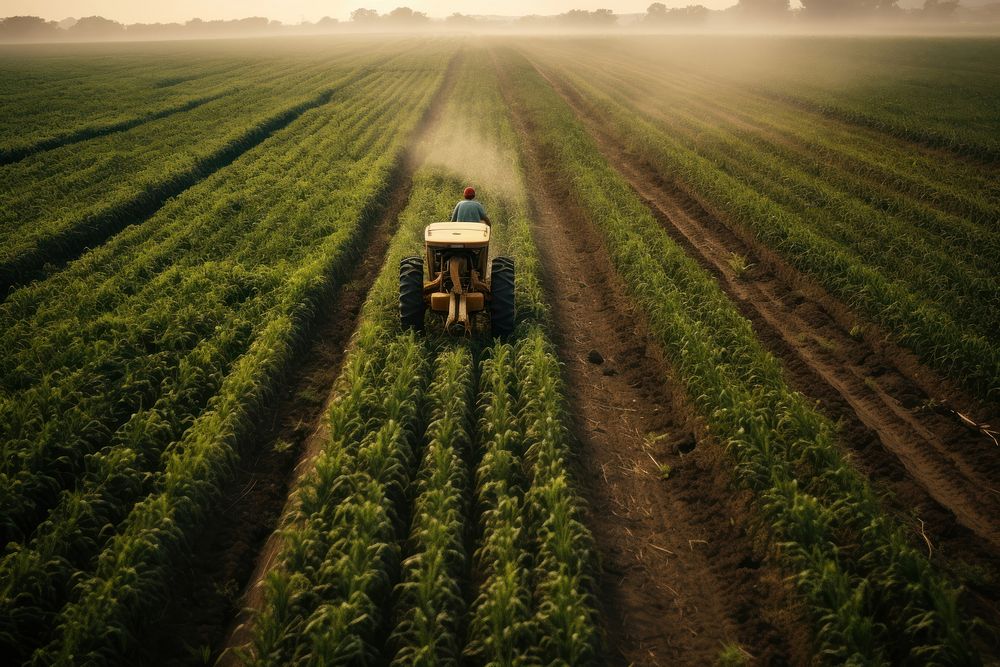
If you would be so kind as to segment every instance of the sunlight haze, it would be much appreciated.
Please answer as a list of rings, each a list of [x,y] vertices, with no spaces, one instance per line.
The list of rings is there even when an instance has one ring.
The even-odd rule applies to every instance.
[[[573,9],[593,10],[607,7],[620,14],[644,12],[652,0],[605,1],[579,0],[516,0],[505,2],[490,0],[354,0],[346,1],[294,0],[282,2],[275,0],[222,0],[216,1],[178,0],[168,3],[148,3],[129,0],[0,0],[0,16],[23,15],[37,15],[50,20],[96,15],[127,23],[182,22],[197,17],[204,19],[233,19],[251,16],[264,16],[287,23],[315,21],[326,15],[346,21],[354,9],[361,7],[386,12],[400,6],[406,6],[434,17],[444,17],[453,13],[502,15],[557,14]],[[711,9],[722,9],[735,4],[737,0],[702,0],[698,3],[666,0],[667,7],[701,4]]]

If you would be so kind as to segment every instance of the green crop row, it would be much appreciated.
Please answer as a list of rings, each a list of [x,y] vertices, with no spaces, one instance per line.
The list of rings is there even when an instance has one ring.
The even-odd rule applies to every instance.
[[[996,67],[1000,54],[996,39],[848,37],[752,37],[744,38],[693,36],[661,41],[651,37],[616,41],[609,46],[589,42],[587,52],[611,50],[643,63],[647,69],[688,72],[716,80],[722,88],[741,87],[769,96],[775,105],[792,103],[809,115],[826,114],[832,118],[986,162],[996,163],[1000,156],[995,109],[1000,102],[1000,74]]]
[[[990,266],[991,248],[1000,246],[997,237],[981,227],[954,243],[948,243],[941,235],[921,229],[919,219],[886,212],[838,189],[836,176],[810,173],[808,165],[797,164],[767,149],[772,143],[745,140],[742,133],[720,129],[700,111],[684,112],[673,109],[670,114],[668,135],[679,144],[695,145],[699,157],[722,170],[747,188],[769,199],[772,206],[792,215],[844,254],[853,253],[857,261],[878,274],[896,279],[929,305],[941,310],[975,335],[995,339],[1000,320],[1000,284]],[[653,145],[644,144],[646,160],[657,159],[662,140]],[[616,136],[628,136],[630,128],[622,122]],[[938,231],[949,227],[942,221]],[[951,225],[952,231],[958,231],[960,225]],[[657,121],[654,126],[662,127],[664,121]]]
[[[857,198],[877,211],[877,216],[890,215],[909,222],[903,240],[916,236],[960,255],[963,261],[988,270],[999,239],[990,224],[998,215],[1000,188],[988,170],[962,160],[948,157],[882,133],[842,123],[750,91],[728,81],[672,68],[649,68],[648,60],[616,53],[612,48],[566,41],[532,44],[533,58],[562,73],[573,73],[628,104],[631,109],[671,133],[676,112],[699,121],[698,125],[740,136],[763,152],[789,162],[795,170],[823,178],[826,185]],[[699,147],[705,142],[699,134],[685,140],[688,146]],[[727,157],[719,161],[720,168],[732,162]]]
[[[975,664],[979,661],[969,641],[969,628],[959,612],[958,590],[933,568],[896,522],[886,515],[873,491],[844,458],[837,445],[835,428],[785,383],[779,363],[761,348],[751,327],[712,279],[667,236],[650,212],[605,160],[567,105],[522,56],[506,51],[500,53],[513,91],[532,130],[531,137],[571,201],[580,207],[603,235],[611,257],[637,303],[647,314],[654,334],[714,437],[726,448],[738,481],[755,492],[759,509],[773,529],[777,559],[789,571],[812,610],[820,653],[832,662],[860,664],[921,663]]]
[[[385,602],[392,589],[394,573],[399,566],[398,534],[405,514],[401,505],[409,489],[415,442],[422,431],[419,416],[428,370],[423,342],[411,335],[391,337],[374,325],[362,328],[355,343],[356,347],[339,384],[343,394],[330,411],[330,437],[308,478],[295,495],[295,510],[285,531],[280,567],[269,573],[265,583],[265,604],[256,621],[251,664],[372,664],[380,654],[380,631],[386,627]]]
[[[862,228],[897,245],[917,241],[942,254],[953,253],[955,262],[977,267],[989,277],[1000,240],[992,223],[1000,214],[1000,192],[994,170],[918,146],[887,134],[846,124],[751,91],[720,76],[720,72],[702,75],[676,68],[650,68],[648,59],[620,53],[613,46],[563,41],[532,44],[532,54],[561,73],[574,73],[672,136],[682,136],[684,145],[707,154],[726,140],[750,147],[754,155],[784,166],[779,178],[761,178],[751,169],[747,175],[761,180],[764,193],[778,186],[808,204],[801,215],[818,216],[827,223],[835,218],[829,193],[852,198],[851,209],[869,211],[857,218]],[[727,150],[715,151],[712,160],[721,171],[741,166]],[[869,261],[893,260],[898,252],[867,256]],[[903,265],[911,273],[914,261]],[[889,234],[889,226],[901,233]]]
[[[939,254],[933,239],[921,240],[919,234],[896,224],[897,233],[878,242],[880,232],[871,228],[872,215],[813,179],[813,201],[820,196],[830,209],[818,209],[787,185],[795,173],[773,169],[754,148],[730,143],[724,148],[713,149],[705,138],[718,130],[702,127],[686,135],[684,120],[674,120],[669,132],[579,77],[571,80],[583,103],[596,115],[612,120],[606,126],[626,147],[662,173],[668,175],[722,219],[746,229],[805,273],[813,276],[839,298],[894,333],[898,340],[922,356],[927,362],[988,398],[1000,390],[1000,349],[992,343],[996,308],[988,307],[996,300],[995,279],[963,260],[960,253]],[[936,271],[925,266],[927,257],[934,257]]]
[[[265,67],[261,73],[247,77],[234,88],[193,110],[76,146],[71,146],[0,168],[0,182],[8,194],[0,208],[0,292],[38,276],[45,263],[56,263],[75,257],[86,245],[96,245],[123,227],[143,221],[172,197],[229,163],[308,110],[328,101],[333,95],[382,66],[378,50],[363,55],[305,68]]]
[[[67,661],[71,655],[99,661],[128,650],[136,639],[130,633],[163,597],[173,568],[190,544],[254,425],[254,415],[268,400],[323,300],[345,277],[399,165],[407,140],[438,86],[451,48],[431,49],[411,68],[379,72],[359,81],[344,97],[310,111],[232,166],[171,203],[147,225],[133,228],[52,278],[14,293],[3,306],[5,358],[0,410],[5,414],[3,493],[7,536],[16,538],[3,559],[1,643],[21,653],[48,642],[32,659],[40,663]],[[396,107],[402,98],[408,101],[405,114]]]
[[[493,119],[494,130],[493,143],[501,147],[502,161],[513,174],[506,179],[516,184],[505,191],[507,202],[502,252],[517,258],[518,330],[508,361],[511,366],[522,470],[525,487],[523,506],[529,536],[531,609],[532,649],[529,654],[531,664],[595,664],[600,661],[600,642],[593,597],[593,547],[590,534],[582,522],[581,506],[567,472],[573,443],[567,429],[570,419],[567,411],[560,364],[548,334],[550,315],[541,286],[541,266],[531,235],[531,214],[519,156],[526,146],[516,132],[501,90],[491,55],[482,55],[479,78],[483,106],[479,116]]]
[[[921,118],[912,119],[904,115],[884,111],[866,104],[844,104],[843,100],[834,97],[825,92],[779,89],[764,87],[764,91],[777,99],[793,101],[805,107],[854,123],[865,126],[932,147],[940,147],[961,155],[992,164],[1000,163],[1000,146],[994,138],[984,134],[970,132],[960,122],[952,124],[942,122],[939,116],[932,114],[920,114]],[[948,75],[941,73],[936,82],[941,88],[952,88],[955,82],[947,80]],[[913,95],[906,106],[919,109],[920,101],[918,95]]]
[[[4,47],[0,75],[0,103],[9,113],[0,118],[0,165],[40,151],[140,125],[206,96],[247,86],[267,73],[287,76],[324,66],[336,69],[352,61],[359,64],[373,52],[381,49],[385,53],[399,48],[398,42],[386,48],[376,41],[348,43],[340,40],[304,45],[293,40],[276,39],[262,43],[253,40],[156,43],[99,44],[47,47],[37,45]],[[267,103],[263,88],[255,103]]]
[[[239,368],[229,377],[238,385],[233,388],[231,405],[218,404],[188,431],[171,456],[165,475],[161,493],[136,506],[125,525],[125,529],[105,552],[94,577],[78,586],[80,599],[61,610],[58,638],[39,655],[42,660],[89,653],[95,645],[104,647],[109,638],[128,626],[134,605],[148,605],[163,593],[164,580],[154,564],[182,544],[177,541],[180,535],[163,531],[162,526],[194,524],[205,511],[226,469],[225,464],[232,455],[237,436],[249,426],[249,416],[267,397],[267,387],[256,385],[262,379],[275,376],[285,360],[268,358],[288,347],[277,344],[295,333],[295,319],[278,318],[268,325],[278,336],[270,340],[266,333],[260,338],[260,350],[252,349],[239,361],[259,364],[252,374],[241,374]],[[304,275],[301,287],[307,290],[322,289],[320,276],[340,273],[329,263],[339,255],[328,251],[318,257],[310,269],[323,271],[310,279]],[[292,304],[315,304],[316,292],[309,298],[307,293],[290,295]],[[151,540],[156,549],[134,552],[135,546]],[[145,576],[132,582],[136,571]],[[229,387],[223,387],[221,395],[226,397]],[[305,315],[314,308],[308,305]]]
[[[558,364],[543,332],[544,313],[514,137],[487,54],[477,48],[467,55],[443,117],[449,118],[427,142],[425,165],[415,174],[413,190],[384,265],[371,291],[330,411],[331,437],[296,497],[283,531],[284,549],[264,584],[264,600],[247,657],[252,664],[395,661],[404,664],[587,664],[595,660],[598,641],[591,595],[589,534],[579,520],[579,504],[566,479],[568,446]],[[478,352],[475,345],[437,340],[432,326],[419,346],[411,334],[399,332],[396,314],[398,260],[420,250],[423,225],[445,216],[462,184],[456,173],[475,178],[495,222],[490,253],[512,255],[517,266],[519,323],[514,342],[498,341]],[[377,476],[353,454],[386,423],[379,400],[410,400],[430,406],[426,433],[417,425],[393,449],[400,467],[422,459],[422,467],[398,473],[415,479],[412,498],[383,492]],[[353,518],[333,510],[356,504],[353,478],[374,479],[371,493],[380,508],[377,530],[363,535],[353,530]],[[392,398],[397,363],[384,363],[401,348],[423,350],[422,374],[433,366],[435,374],[430,382],[408,370],[414,390],[406,397]],[[474,403],[471,399],[473,364],[478,364],[479,388]],[[390,524],[409,513],[410,527]],[[473,145],[483,148],[478,153],[453,149]],[[468,415],[475,405],[479,417],[474,426]],[[474,491],[466,486],[473,468]],[[331,582],[363,582],[354,587]],[[476,163],[466,172],[462,160]],[[396,584],[391,598],[386,581]]]
[[[401,577],[395,596],[395,626],[389,645],[395,648],[392,665],[431,664],[456,664],[461,653],[465,605],[463,582],[468,562],[466,547],[468,504],[468,465],[472,452],[469,406],[473,405],[474,362],[469,348],[456,346],[439,353],[426,399],[430,410],[430,421],[425,434],[425,450],[413,489],[412,522]]]
[[[531,572],[538,645],[535,657],[541,664],[594,664],[599,658],[596,623],[592,597],[594,564],[591,560],[593,549],[589,532],[583,524],[578,500],[567,472],[571,451],[571,440],[566,429],[568,421],[559,364],[551,344],[540,327],[534,326],[521,337],[516,346],[515,373],[518,379],[519,417],[524,434],[525,457],[529,467],[530,487],[524,501],[529,519],[534,528],[534,560]]]
[[[482,362],[481,390],[478,403],[481,458],[476,473],[475,501],[482,538],[474,556],[474,579],[478,586],[478,595],[471,606],[468,640],[464,653],[466,660],[477,665],[497,664],[521,665],[530,663],[532,649],[538,638],[532,620],[530,526],[524,515],[524,489],[527,484],[523,463],[523,435],[517,426],[516,398],[512,395],[517,386],[513,363],[513,350],[509,345],[497,344]]]
[[[0,120],[0,164],[19,158],[45,147],[64,143],[68,138],[136,122],[164,110],[204,96],[206,91],[248,75],[261,64],[248,49],[243,58],[222,55],[217,49],[203,48],[187,53],[170,52],[159,45],[134,45],[125,49],[103,46],[82,47],[55,53],[42,49],[27,47],[5,49],[0,75],[0,102],[9,113]]]
[[[389,519],[406,513],[397,494],[381,503],[391,507],[377,536],[352,533],[349,513],[333,515],[319,507],[349,507],[354,501],[330,494],[346,487],[360,465],[350,454],[382,423],[368,405],[392,383],[376,367],[399,346],[413,347],[411,335],[393,333],[396,325],[379,313],[393,313],[397,259],[416,248],[428,211],[441,210],[460,182],[430,173],[419,173],[404,223],[365,310],[367,319],[356,339],[331,415],[331,437],[283,532],[286,545],[279,568],[266,579],[264,610],[257,620],[251,659],[262,664],[381,659],[387,592],[384,581],[401,566],[402,574],[394,599],[395,630],[389,648],[401,664],[418,657],[451,665],[459,657],[473,664],[524,664],[563,659],[579,665],[593,660],[598,642],[590,590],[589,535],[578,519],[578,503],[565,478],[567,446],[557,364],[537,322],[521,321],[517,345],[499,342],[486,349],[480,363],[478,467],[474,497],[481,523],[474,531],[482,540],[474,553],[471,579],[478,592],[465,617],[464,589],[468,574],[463,540],[470,529],[464,474],[470,455],[461,426],[472,406],[461,370],[471,371],[472,357],[461,344],[439,355],[435,379],[427,393],[431,419],[424,439],[398,446],[405,453],[424,448],[425,469],[417,475],[409,542],[403,541],[399,526],[393,534]],[[331,577],[330,581],[375,581],[378,586],[363,593],[326,584],[319,576]],[[519,260],[521,255],[508,227],[499,245]],[[367,555],[351,561],[337,554],[354,552],[359,541],[372,546]],[[489,206],[498,220],[513,223],[495,197]],[[319,611],[332,609],[342,614],[317,625]],[[515,355],[530,381],[515,373]],[[437,485],[426,483],[430,461]],[[327,457],[338,460],[336,472],[326,466]],[[356,610],[347,592],[365,603]],[[342,423],[357,425],[356,432],[339,428]],[[423,392],[411,390],[413,401]]]
[[[481,511],[480,531],[484,540],[477,552],[476,582],[485,570],[493,574],[473,606],[467,655],[485,663],[506,662],[502,656],[520,657],[528,664],[594,664],[599,662],[599,635],[592,593],[593,553],[590,534],[581,521],[581,505],[567,476],[571,445],[560,365],[548,337],[549,313],[541,287],[539,259],[531,236],[531,216],[520,156],[524,146],[515,131],[490,52],[478,50],[470,57],[475,73],[475,103],[464,111],[472,119],[468,132],[476,149],[452,162],[456,173],[483,178],[490,210],[500,210],[503,224],[494,227],[500,247],[492,252],[516,259],[518,324],[513,341],[493,344],[482,363],[480,436],[482,456],[477,473],[477,505]],[[489,549],[502,555],[503,570],[484,555]],[[520,561],[528,564],[527,577],[515,567]],[[475,633],[479,621],[492,631]],[[509,636],[516,629],[523,644]],[[505,629],[504,615],[514,624]],[[464,95],[463,106],[474,96]]]
[[[381,656],[381,642],[390,629],[385,611],[400,564],[400,541],[405,529],[406,501],[415,460],[423,457],[418,446],[426,424],[419,419],[430,368],[427,345],[413,334],[399,333],[395,320],[396,266],[421,233],[420,217],[412,212],[391,245],[384,268],[372,288],[336,389],[338,396],[328,414],[330,434],[312,469],[296,491],[281,534],[284,542],[277,564],[264,581],[264,603],[254,623],[253,642],[247,660],[250,664],[309,664],[353,661],[366,665]]]
[[[32,154],[91,139],[115,132],[125,131],[142,124],[194,109],[223,96],[225,92],[221,91],[215,93],[203,94],[154,108],[143,110],[138,115],[96,125],[90,125],[53,137],[39,140],[16,149],[0,150],[0,165],[15,162]]]
[[[792,159],[800,169],[824,175],[840,188],[889,213],[912,216],[918,228],[926,227],[948,242],[967,242],[969,236],[988,232],[988,223],[995,218],[1000,187],[978,166],[959,159],[951,159],[882,133],[827,119],[817,114],[804,113],[798,106],[776,104],[773,99],[703,77],[685,77],[677,73],[644,70],[636,63],[602,61],[595,63],[582,61],[590,75],[612,70],[619,74],[618,82],[641,89],[648,98],[667,102],[656,109],[644,100],[635,100],[644,111],[655,117],[667,117],[673,108],[691,110],[727,129],[738,130],[759,142],[761,148]],[[604,66],[599,72],[594,65]]]
[[[820,177],[828,189],[856,198],[858,204],[868,205],[874,234],[888,224],[881,219],[898,217],[909,222],[906,237],[918,237],[962,251],[968,261],[980,262],[985,267],[985,257],[999,241],[988,223],[996,217],[998,189],[980,168],[956,159],[947,159],[889,136],[832,122],[735,87],[723,88],[719,81],[669,72],[643,71],[637,64],[605,59],[577,60],[567,68],[565,51],[559,54],[560,69],[574,70],[646,118],[680,132],[686,144],[707,151],[727,141],[749,146],[784,168],[789,182],[809,176]],[[719,157],[715,161],[723,166],[727,162]]]
[[[115,292],[114,299],[78,300],[70,296],[109,288],[87,270],[101,259],[96,257],[39,286],[15,294],[3,308],[12,315],[1,335],[8,354],[3,367],[12,395],[0,407],[6,417],[2,472],[6,474],[3,498],[37,511],[46,507],[38,494],[63,488],[76,478],[85,456],[118,429],[116,437],[126,441],[136,432],[149,433],[149,427],[133,428],[135,419],[150,416],[141,409],[193,399],[189,386],[199,390],[221,380],[226,368],[188,366],[199,361],[210,362],[219,351],[231,360],[243,350],[232,341],[247,340],[254,322],[274,306],[276,274],[263,268],[315,253],[313,245],[333,232],[346,239],[351,211],[363,210],[367,202],[351,186],[369,187],[362,160],[387,165],[379,150],[391,145],[392,135],[380,136],[373,146],[367,140],[378,121],[389,122],[393,93],[423,96],[423,82],[402,76],[390,85],[381,76],[358,86],[355,92],[362,100],[384,87],[368,108],[345,99],[338,105],[338,116],[316,113],[281,140],[289,153],[266,151],[173,206],[170,215],[150,222],[158,235],[168,231],[156,223],[173,217],[174,225],[162,245],[136,233],[96,253],[104,258],[138,248],[132,259],[148,270],[161,261],[171,261],[164,274],[152,278],[140,293]],[[305,158],[326,148],[343,150],[360,141],[360,156],[342,158],[344,191],[322,189],[311,194],[308,208],[287,197],[302,178],[311,176],[316,169]],[[272,207],[263,221],[253,209],[248,220],[230,216],[231,207],[212,207],[198,215],[203,193],[229,190],[241,197],[246,177],[258,183],[250,205]],[[229,241],[214,244],[215,257],[204,257],[204,248],[197,248],[187,257],[172,245],[183,238],[193,226],[214,236],[230,235]],[[343,228],[313,215],[353,199],[353,208],[346,208]],[[248,222],[266,236],[266,228],[281,228],[286,236],[264,240],[244,231]],[[31,527],[11,505],[5,505],[8,525]],[[325,141],[301,149],[298,138],[320,131]],[[294,171],[270,171],[282,163],[300,161]],[[60,297],[37,300],[52,288],[61,292]],[[237,241],[238,255],[226,252]],[[114,275],[112,286],[120,288],[122,281]],[[134,291],[140,286],[125,281],[128,290]],[[256,262],[253,272],[241,265]]]
[[[807,225],[846,250],[856,253],[860,260],[884,275],[901,277],[920,296],[982,336],[993,337],[1000,322],[995,315],[1000,306],[1000,284],[993,269],[993,258],[1000,249],[1000,236],[986,226],[936,212],[920,206],[910,206],[908,198],[890,200],[877,191],[879,185],[859,181],[855,175],[839,167],[820,167],[814,156],[788,149],[784,144],[712,117],[713,102],[706,101],[703,107],[695,103],[677,103],[664,110],[637,101],[624,104],[631,114],[648,120],[666,134],[755,191],[769,197],[775,205],[798,216]],[[618,79],[601,82],[601,87],[615,99],[643,100],[628,83]],[[628,135],[628,128],[622,123],[616,135]],[[648,160],[654,160],[655,147],[644,152]]]

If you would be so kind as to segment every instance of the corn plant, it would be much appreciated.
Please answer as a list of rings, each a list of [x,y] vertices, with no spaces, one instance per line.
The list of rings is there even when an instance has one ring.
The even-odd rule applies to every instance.
[[[598,663],[599,645],[591,578],[593,552],[589,533],[580,520],[579,505],[567,473],[569,440],[559,366],[545,332],[550,316],[540,284],[539,260],[530,233],[530,215],[516,135],[509,114],[497,112],[506,107],[491,59],[479,52],[479,67],[494,70],[490,75],[478,77],[475,98],[483,107],[476,116],[508,151],[502,162],[515,167],[505,181],[518,184],[503,191],[508,195],[490,204],[505,213],[500,253],[515,257],[518,267],[518,324],[513,351],[494,345],[483,362],[482,398],[488,401],[480,428],[484,438],[514,418],[520,439],[521,461],[516,479],[523,479],[523,520],[514,525],[534,556],[527,581],[508,571],[481,586],[479,625],[473,629],[492,631],[492,638],[470,636],[469,653],[478,661],[526,661],[530,663],[586,665]],[[520,616],[502,617],[495,601],[511,595],[522,596],[525,586],[530,590],[530,621],[525,625]],[[510,651],[511,639],[507,626],[522,628],[531,643],[525,652]],[[496,457],[502,471],[512,457],[500,450],[485,449],[482,465]],[[512,386],[501,386],[503,364],[514,364]],[[499,514],[483,517],[492,522],[504,519],[509,503],[496,503]],[[501,550],[504,562],[516,557],[513,552]],[[513,408],[504,399],[505,392],[516,398]],[[486,530],[501,524],[483,523]],[[504,646],[505,653],[490,652]],[[510,543],[497,540],[505,548]]]
[[[667,170],[682,188],[726,222],[748,231],[841,299],[894,333],[899,342],[923,357],[925,361],[987,399],[1000,389],[1000,348],[996,345],[998,290],[993,258],[1000,247],[1000,239],[985,225],[959,216],[935,213],[926,202],[912,206],[853,182],[845,169],[812,173],[813,157],[798,154],[706,116],[705,108],[685,109],[687,102],[669,106],[669,127],[664,127],[662,106],[637,108],[636,91],[618,77],[594,74],[606,80],[597,86],[590,70],[586,75],[557,75],[595,115],[612,120],[607,128],[646,164]],[[996,201],[972,206],[986,221],[996,217]],[[705,100],[703,106],[717,108],[716,102]],[[966,169],[975,183],[977,175]]]
[[[535,529],[536,554],[533,575],[535,614],[540,639],[536,652],[541,664],[566,664],[579,665],[596,663],[598,657],[599,635],[594,611],[592,546],[589,532],[582,523],[580,503],[573,490],[567,473],[570,445],[558,360],[540,329],[534,328],[518,341],[516,352],[516,372],[519,383],[519,417],[526,439],[528,461],[532,479],[525,501]]]
[[[539,323],[548,321],[528,226],[528,211],[510,118],[503,110],[489,55],[481,49],[466,54],[444,114],[452,119],[444,133],[486,137],[504,150],[501,170],[483,172],[500,186],[486,196],[492,214],[506,223],[495,226],[490,251],[515,257],[519,267],[517,340],[533,340],[522,353],[539,361],[523,363],[533,379],[525,383],[518,366],[522,347],[498,342],[483,350],[453,342],[436,344],[433,329],[427,331],[426,364],[433,350],[438,354],[427,396],[428,427],[410,446],[420,465],[408,492],[385,504],[384,519],[410,517],[408,539],[400,526],[393,542],[386,532],[366,533],[367,541],[354,534],[329,546],[330,507],[353,507],[354,486],[346,482],[368,467],[347,447],[336,447],[321,456],[316,469],[333,493],[316,493],[320,485],[309,481],[296,496],[319,519],[311,524],[300,507],[291,514],[284,533],[286,546],[278,568],[267,577],[264,608],[256,621],[248,658],[252,663],[389,662],[396,664],[536,664],[541,660],[585,664],[596,662],[596,636],[589,575],[590,547],[565,470],[566,439],[560,384],[541,376],[560,372]],[[399,339],[396,317],[396,271],[400,258],[420,250],[424,223],[448,213],[462,182],[431,153],[427,163],[417,171],[400,226],[362,312],[363,323],[353,345],[330,417],[333,441],[365,440],[382,422],[373,406],[374,387],[388,386],[378,362]],[[392,568],[364,569],[374,556],[360,545],[376,545],[399,564],[398,578]],[[472,424],[464,411],[474,403],[478,420]],[[536,455],[525,457],[529,431]],[[472,396],[472,377],[479,374],[478,391]],[[533,551],[543,559],[544,569],[537,569]],[[342,555],[353,543],[357,558]],[[388,595],[386,583],[395,583],[394,595]],[[335,586],[315,576],[321,571]],[[444,139],[432,134],[429,145]],[[352,516],[353,524],[370,524]],[[391,608],[393,626],[384,612]]]
[[[282,533],[285,541],[279,566],[265,581],[265,605],[256,621],[251,663],[349,661],[367,664],[376,661],[381,653],[378,632],[385,624],[383,600],[389,595],[399,560],[400,512],[413,470],[412,446],[422,429],[418,420],[427,370],[423,346],[412,334],[388,341],[372,327],[361,340],[370,344],[358,348],[340,385],[345,391],[330,410],[330,439],[311,474],[296,494],[296,505]]]
[[[2,404],[21,417],[3,424],[18,437],[4,440],[10,474],[3,479],[4,488],[28,491],[33,476],[53,480],[34,485],[38,505],[55,507],[36,529],[37,515],[12,513],[18,533],[32,535],[27,548],[3,561],[5,575],[3,643],[39,664],[69,660],[113,661],[135,646],[137,631],[168,594],[176,566],[183,561],[255,427],[255,416],[273,397],[319,307],[351,267],[408,138],[440,80],[448,49],[429,55],[429,67],[395,74],[377,70],[351,90],[373,103],[356,108],[345,101],[312,109],[232,167],[238,176],[217,173],[187,198],[174,199],[155,224],[132,228],[57,276],[13,293],[6,302],[1,344],[12,350],[37,326],[36,346],[3,361],[11,386],[22,385],[27,400]],[[306,176],[330,180],[331,187],[311,190],[319,200],[289,198],[290,187]],[[307,157],[341,153],[334,146],[357,149],[367,169],[358,169],[358,156],[345,155],[336,171]],[[255,206],[240,212],[218,202],[245,188],[252,181]],[[416,103],[404,117],[389,110],[401,94]],[[46,413],[72,401],[76,404],[44,424]],[[390,122],[395,130],[372,134],[373,124]],[[366,455],[377,457],[385,443],[379,440]],[[255,209],[258,204],[272,211],[263,219]],[[405,427],[386,439],[408,438]],[[72,480],[76,480],[74,492],[58,494]],[[398,495],[399,482],[386,486]]]
[[[958,610],[958,590],[905,539],[900,525],[888,517],[869,485],[849,466],[837,448],[835,428],[800,395],[787,388],[777,361],[763,350],[750,327],[710,276],[669,239],[646,208],[601,157],[569,109],[522,58],[507,53],[505,63],[515,83],[518,97],[537,130],[533,138],[571,186],[571,195],[603,235],[610,254],[635,299],[649,315],[650,326],[686,387],[689,397],[728,452],[738,479],[757,494],[759,507],[772,525],[782,564],[790,570],[814,612],[820,651],[835,661],[882,663],[908,660],[973,665],[978,659],[968,639],[968,625]]]
[[[467,463],[471,454],[468,411],[474,405],[472,389],[473,363],[469,349],[455,346],[440,353],[435,367],[434,380],[428,391],[431,421],[427,429],[423,459],[416,483],[409,542],[410,550],[402,565],[402,580],[397,587],[395,606],[397,622],[389,644],[397,647],[392,664],[404,665],[421,664],[457,665],[461,652],[465,604],[462,584],[467,564],[465,545],[469,499]]]
[[[531,664],[530,649],[538,639],[537,627],[532,616],[532,601],[528,573],[532,563],[528,551],[529,540],[523,514],[525,478],[522,466],[523,440],[516,426],[516,402],[511,393],[516,385],[513,364],[513,348],[508,344],[498,343],[486,351],[482,362],[478,411],[480,415],[481,458],[476,474],[475,502],[480,519],[482,540],[474,558],[474,580],[478,582],[479,594],[472,606],[468,640],[464,658],[474,664]]]

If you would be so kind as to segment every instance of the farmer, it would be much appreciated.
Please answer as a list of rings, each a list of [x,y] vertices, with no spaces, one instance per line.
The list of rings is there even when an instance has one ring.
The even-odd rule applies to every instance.
[[[479,202],[475,200],[476,192],[474,188],[470,187],[466,187],[464,191],[464,199],[458,202],[454,208],[451,217],[451,222],[485,222],[487,225],[491,225],[491,221],[487,215],[484,206]]]

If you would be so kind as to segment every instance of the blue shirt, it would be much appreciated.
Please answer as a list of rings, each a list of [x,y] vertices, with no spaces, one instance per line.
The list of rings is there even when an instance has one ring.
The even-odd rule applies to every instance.
[[[453,211],[451,217],[451,222],[481,222],[486,216],[486,212],[484,206],[479,202],[475,200],[466,200],[458,201]]]

